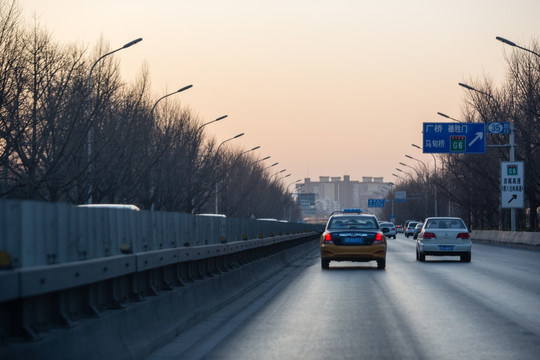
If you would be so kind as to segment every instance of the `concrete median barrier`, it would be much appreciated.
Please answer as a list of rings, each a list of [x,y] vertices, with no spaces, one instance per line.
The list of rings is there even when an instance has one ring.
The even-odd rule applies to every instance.
[[[173,340],[176,336],[216,310],[237,299],[250,289],[256,286],[281,270],[296,259],[306,253],[306,248],[313,245],[313,239],[291,248],[243,265],[238,268],[186,284],[144,299],[139,302],[132,302],[119,309],[104,312],[100,317],[78,321],[70,327],[49,331],[40,338],[31,342],[11,343],[0,347],[0,359],[141,359],[147,356],[154,350]]]

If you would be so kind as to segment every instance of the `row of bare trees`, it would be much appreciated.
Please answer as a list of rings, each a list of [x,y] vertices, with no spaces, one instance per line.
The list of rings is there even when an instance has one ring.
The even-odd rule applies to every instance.
[[[434,215],[436,200],[439,215],[449,215],[460,216],[468,221],[473,228],[482,229],[501,229],[508,230],[510,226],[510,210],[501,208],[500,199],[500,161],[509,161],[509,135],[487,135],[487,149],[485,154],[478,155],[460,154],[438,154],[437,159],[437,170],[419,166],[415,172],[400,179],[395,189],[399,191],[407,191],[407,195],[412,194],[410,202],[394,204],[398,222],[407,219],[420,219]],[[509,122],[514,126],[515,144],[515,161],[524,161],[524,181],[525,209],[517,211],[517,229],[529,229],[540,232],[538,211],[540,204],[540,48],[537,41],[533,40],[528,48],[515,49],[505,56],[507,65],[507,75],[504,83],[498,88],[487,78],[471,82],[471,88],[466,93],[461,122]]]
[[[143,69],[133,84],[125,84],[119,77],[119,64],[112,56],[102,59],[92,72],[91,90],[87,87],[91,67],[108,49],[103,39],[94,51],[75,45],[60,45],[37,23],[29,27],[24,24],[16,1],[0,0],[0,197],[81,204],[91,199],[93,203],[124,203],[135,204],[142,208],[193,213],[214,211],[217,202],[221,213],[241,217],[248,216],[299,219],[299,210],[279,180],[269,177],[262,164],[252,154],[217,145],[215,139],[206,137],[200,120],[188,109],[173,101],[165,101],[155,108],[156,100],[151,94],[148,69]]]

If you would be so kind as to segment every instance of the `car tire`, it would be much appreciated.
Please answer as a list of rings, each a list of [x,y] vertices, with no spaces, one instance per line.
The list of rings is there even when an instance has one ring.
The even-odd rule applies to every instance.
[[[425,254],[424,254],[417,249],[417,260],[421,262],[425,262]]]
[[[384,259],[379,259],[381,260],[377,260],[377,268],[380,269],[385,269],[386,264],[386,260]]]
[[[321,265],[322,269],[329,269],[329,266],[330,260],[325,259],[321,259]]]
[[[471,260],[471,253],[469,253],[465,255],[461,255],[460,258],[461,262],[470,262]]]

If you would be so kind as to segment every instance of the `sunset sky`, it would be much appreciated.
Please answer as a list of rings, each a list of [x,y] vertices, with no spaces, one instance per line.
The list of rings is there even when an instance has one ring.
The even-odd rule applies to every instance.
[[[143,37],[143,42],[113,55],[120,61],[123,80],[128,83],[135,80],[145,65],[149,68],[155,99],[189,84],[194,87],[174,96],[174,100],[190,108],[205,122],[227,114],[227,119],[206,127],[207,134],[222,141],[244,131],[244,136],[227,144],[243,150],[261,146],[254,154],[260,158],[271,156],[267,164],[280,163],[270,173],[285,169],[291,176],[282,180],[285,186],[306,177],[350,175],[353,180],[366,176],[383,176],[385,181],[397,182],[393,174],[401,161],[415,167],[420,164],[404,157],[406,153],[432,166],[432,156],[412,147],[412,143],[422,145],[422,122],[446,122],[437,111],[459,119],[466,90],[458,86],[459,81],[471,84],[487,76],[499,86],[504,81],[506,69],[505,56],[515,50],[494,39],[501,36],[526,47],[533,41],[540,41],[540,0],[397,0],[375,1],[347,0],[152,0],[18,0],[24,17],[30,25],[34,16],[61,44],[76,43],[93,48],[102,36],[113,50],[136,38]]]

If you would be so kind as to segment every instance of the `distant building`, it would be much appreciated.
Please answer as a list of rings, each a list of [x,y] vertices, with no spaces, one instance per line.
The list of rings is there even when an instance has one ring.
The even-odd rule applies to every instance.
[[[339,177],[320,176],[318,182],[313,181],[309,178],[305,178],[303,183],[296,184],[298,196],[297,200],[303,214],[303,218],[309,218],[324,219],[331,215],[333,211],[340,210],[344,208],[361,208],[372,213],[376,213],[381,210],[377,208],[371,208],[367,210],[368,206],[368,199],[380,198],[384,198],[391,189],[391,184],[383,182],[383,177],[363,177],[361,181],[355,180],[351,180],[349,175],[344,175],[343,178]],[[312,204],[307,205],[306,195],[316,203]]]

